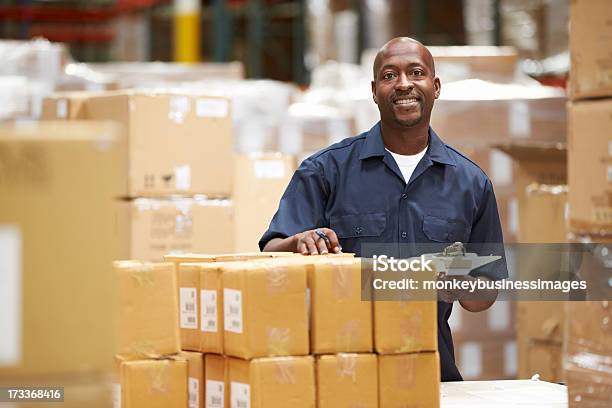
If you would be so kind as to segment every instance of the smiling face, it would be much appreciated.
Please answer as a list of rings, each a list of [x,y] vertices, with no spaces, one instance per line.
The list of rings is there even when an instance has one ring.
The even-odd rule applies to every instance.
[[[374,63],[374,79],[372,83],[372,89],[374,100],[378,106],[382,123],[403,127],[412,127],[424,123],[428,125],[435,98],[439,98],[440,90],[440,81],[435,75],[433,59],[428,50],[420,43],[409,38],[397,38],[387,43],[379,52]]]

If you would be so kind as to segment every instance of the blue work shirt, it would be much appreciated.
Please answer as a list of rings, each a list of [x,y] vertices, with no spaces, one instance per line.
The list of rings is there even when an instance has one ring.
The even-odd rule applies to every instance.
[[[330,228],[336,232],[344,252],[353,252],[358,256],[362,255],[362,244],[412,244],[417,243],[446,245],[458,241],[465,243],[494,243],[495,247],[487,252],[504,256],[502,231],[492,184],[484,172],[475,164],[441,140],[430,127],[427,151],[415,169],[410,179],[406,182],[393,156],[385,149],[379,123],[367,132],[332,145],[304,160],[293,176],[279,204],[279,208],[259,243],[261,250],[272,238],[285,238],[304,231],[322,227]],[[455,364],[453,343],[448,320],[452,310],[452,303],[438,302],[438,337],[442,381],[462,380],[461,376]],[[478,269],[483,275],[496,280],[508,277],[504,261],[502,267]]]

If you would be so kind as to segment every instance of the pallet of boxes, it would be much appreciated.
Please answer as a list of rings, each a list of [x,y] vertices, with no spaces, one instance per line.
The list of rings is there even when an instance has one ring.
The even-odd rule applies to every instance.
[[[589,301],[581,302],[568,302],[567,313],[566,345],[564,351],[564,368],[568,386],[570,407],[609,407],[612,403],[612,307],[609,282],[610,270],[606,260],[612,237],[612,171],[612,79],[610,75],[612,60],[612,8],[607,0],[578,0],[570,3],[570,55],[571,59],[570,88],[568,147],[569,226],[574,242],[592,243],[584,253],[578,274],[588,280],[591,287]]]
[[[406,405],[439,407],[440,387],[439,357],[437,351],[436,301],[383,301],[374,303],[362,299],[362,260],[349,254],[322,256],[260,253],[213,256],[207,255],[184,255],[166,256],[166,263],[123,262],[115,264],[119,275],[123,339],[119,360],[118,390],[124,407],[186,406],[216,408],[237,407],[401,407]]]

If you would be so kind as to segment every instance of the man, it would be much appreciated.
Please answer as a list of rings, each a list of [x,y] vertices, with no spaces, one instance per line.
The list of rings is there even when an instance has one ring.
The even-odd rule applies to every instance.
[[[346,251],[361,255],[363,243],[391,244],[429,243],[443,245],[457,241],[479,245],[483,243],[497,243],[496,253],[501,254],[502,232],[491,182],[480,168],[441,140],[429,126],[434,100],[439,97],[441,85],[435,74],[434,60],[428,50],[418,41],[408,38],[395,38],[381,48],[374,61],[373,98],[380,111],[381,120],[369,131],[355,137],[346,139],[319,152],[304,161],[294,175],[281,200],[278,211],[260,242],[263,251],[289,251],[311,254]],[[461,293],[446,291],[439,294],[438,311],[438,333],[442,381],[462,380],[454,361],[454,352],[448,320],[454,300],[459,300]],[[470,311],[486,310],[494,301],[496,293],[489,293],[474,299],[460,299],[461,306]],[[507,273],[504,267],[475,274],[463,279],[502,279]]]

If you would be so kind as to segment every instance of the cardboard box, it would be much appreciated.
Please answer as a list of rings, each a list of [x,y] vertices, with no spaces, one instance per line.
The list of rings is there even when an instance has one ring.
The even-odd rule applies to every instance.
[[[205,402],[204,398],[205,388],[205,377],[204,354],[196,352],[183,351],[178,355],[187,362],[188,370],[188,376],[187,380],[188,386],[188,408],[205,408]]]
[[[178,288],[175,270],[173,263],[153,263],[134,261],[119,261],[114,263],[119,289],[118,338],[117,355],[124,359],[137,359],[158,357],[166,355],[178,353],[180,349],[179,315],[177,294]]]
[[[99,95],[101,93],[84,92],[63,92],[55,93],[50,96],[43,98],[42,105],[41,120],[81,120],[88,119],[85,104],[87,99],[92,96]]]
[[[405,301],[374,301],[374,346],[377,353],[382,354],[395,354],[430,351],[436,351],[438,346],[438,332],[437,301],[423,301],[407,300]]]
[[[182,262],[191,263],[219,262],[238,261],[283,257],[293,257],[300,254],[288,252],[245,252],[241,253],[211,254],[184,253],[186,254],[169,254],[164,256],[164,260],[168,262],[174,262],[178,263]]]
[[[348,259],[337,258],[315,264],[310,282],[311,310],[311,350],[313,354],[320,354],[342,352],[372,352],[372,305],[370,301],[361,301],[361,260],[348,258]]]
[[[235,160],[234,183],[234,189],[233,200],[235,204],[236,219],[235,228],[235,251],[239,252],[250,251],[257,251],[259,240],[267,229],[271,220],[278,208],[278,204],[296,168],[295,157],[279,154],[267,153],[265,154],[237,155]]]
[[[603,232],[608,233],[612,230],[612,189],[609,184],[612,179],[612,141],[608,132],[602,130],[612,128],[612,100],[578,102],[569,104],[568,163],[568,171],[570,222],[570,228],[572,232],[580,234],[599,234]]]
[[[205,408],[229,408],[230,406],[229,396],[228,373],[228,369],[227,364],[228,358],[220,355],[211,354],[207,354],[204,356],[205,362]]]
[[[179,263],[177,267],[179,272],[179,281],[183,282],[181,286],[181,296],[188,300],[194,307],[189,306],[183,307],[183,298],[181,298],[181,319],[182,345],[184,350],[186,347],[206,353],[223,353],[223,295],[221,277],[222,270],[224,263]],[[184,329],[183,320],[187,323]],[[194,302],[189,301],[194,298]],[[189,318],[191,323],[187,322]]]
[[[539,341],[535,339],[531,339],[526,349],[527,357],[524,369],[520,360],[519,361],[519,378],[530,378],[537,374],[540,380],[557,383],[561,382],[565,382],[563,367],[562,344],[548,343],[543,341]],[[519,358],[521,358],[520,354],[521,340],[518,340],[519,348]]]
[[[233,170],[233,148],[230,101],[223,97],[189,94],[131,92],[127,91],[106,94],[88,99],[87,104],[88,117],[97,120],[116,120],[127,128],[129,144],[129,197],[177,194],[187,195],[202,194],[225,197],[230,196],[232,192]]]
[[[408,403],[416,407],[430,407],[435,408],[440,406],[440,365],[438,352],[425,352],[419,353],[392,355],[383,355],[378,357],[379,395],[379,408],[399,408],[404,406]]]
[[[0,349],[0,380],[15,380],[32,376],[38,377],[74,374],[77,378],[111,371],[114,350],[116,289],[111,267],[114,251],[113,210],[112,199],[125,191],[125,168],[123,162],[122,134],[118,127],[109,123],[51,122],[0,123],[0,252],[0,327],[2,339]]]
[[[453,96],[446,97],[443,89],[441,98],[437,100],[431,118],[431,126],[442,139],[452,145],[456,142],[487,146],[497,143],[524,140],[548,142],[565,142],[567,132],[566,121],[565,96],[548,96],[526,97],[521,95],[535,90],[510,90],[514,95],[503,100],[499,95],[502,91],[499,84],[483,85],[483,98],[470,96],[485,82],[472,80],[459,85]],[[480,119],[476,122],[472,119],[476,117]],[[511,88],[516,85],[506,85]]]
[[[200,279],[200,270],[196,267],[192,267],[178,264],[177,269],[179,292],[179,319],[181,343],[181,350],[200,351],[200,335],[201,331],[200,318],[201,314]]]
[[[515,379],[517,374],[517,344],[514,338],[489,338],[477,340],[454,341],[455,360],[459,370],[465,380],[483,380],[506,379]]]
[[[274,262],[258,261],[228,263],[224,266],[222,275],[224,312],[224,351],[226,355],[248,359],[265,356],[305,355],[309,353],[307,296],[306,291],[306,269],[303,264],[286,262],[280,259]]]
[[[571,27],[569,41],[570,61],[570,95],[573,100],[594,97],[612,96],[612,44],[610,40],[612,33],[612,13],[609,2],[605,0],[577,0],[570,3],[570,23]]]
[[[515,182],[518,202],[518,240],[522,243],[553,243],[566,242],[564,230],[564,217],[565,209],[564,200],[567,189],[567,152],[564,144],[548,143],[513,142],[494,146],[514,159],[517,165]]]
[[[312,356],[304,356],[302,357],[290,357],[260,358],[249,361],[231,358],[229,360],[230,407],[272,408],[290,407],[299,408],[313,408],[316,402],[315,393],[315,377],[314,360]]]
[[[600,370],[595,370],[591,368],[584,368],[577,366],[571,366],[566,368],[567,388],[569,408],[602,408],[610,406],[610,397],[612,394],[612,377],[608,367],[608,371]]]
[[[117,387],[116,395],[120,402],[117,406],[128,408],[154,408],[177,407],[187,407],[188,401],[187,385],[188,381],[188,366],[185,360],[137,360],[135,361],[125,361],[120,364],[120,383]]]
[[[378,408],[378,371],[377,356],[373,354],[342,354],[321,356],[316,360],[317,374],[317,408],[350,408],[354,407],[373,408]]]
[[[191,252],[214,253],[224,253],[232,250],[234,243],[234,227],[235,223],[233,202],[228,200],[207,199],[203,197],[193,197],[191,198],[170,198],[166,199],[152,198],[139,198],[126,202],[123,211],[128,212],[119,218],[123,224],[118,227],[123,234],[128,234],[129,250],[129,258],[153,261],[161,261],[167,253],[187,253]]]

